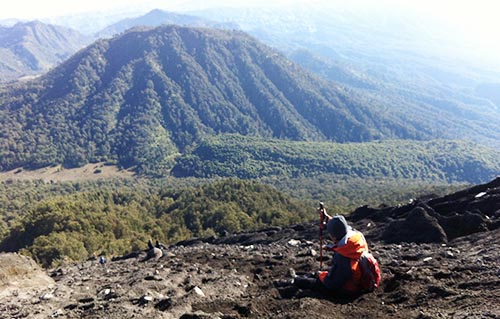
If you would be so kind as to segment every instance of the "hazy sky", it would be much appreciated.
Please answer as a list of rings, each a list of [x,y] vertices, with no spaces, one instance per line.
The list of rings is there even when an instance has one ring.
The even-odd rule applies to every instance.
[[[241,0],[107,0],[14,0],[4,2],[0,11],[0,19],[14,18],[23,19],[38,19],[87,12],[125,10],[140,10],[145,11],[156,8],[174,11],[183,11],[201,9],[217,6],[288,6],[302,3],[311,6],[327,5],[334,8],[346,6],[357,7],[365,9],[372,7],[387,10],[402,9],[411,11],[424,17],[432,17],[441,22],[445,27],[453,30],[456,35],[463,36],[465,42],[481,43],[483,49],[491,49],[500,52],[500,0],[249,0],[245,1]]]
[[[401,6],[445,16],[452,20],[463,18],[472,18],[475,23],[483,24],[498,20],[500,5],[500,1],[496,0],[348,0],[245,0],[164,0],[42,0],[14,0],[4,2],[0,11],[0,19],[11,18],[30,19],[71,14],[79,12],[102,11],[114,9],[141,8],[161,8],[175,10],[189,10],[217,6],[246,6],[289,5],[295,3],[304,3],[310,5],[326,4],[331,5],[357,5],[378,7],[382,6],[393,7]]]

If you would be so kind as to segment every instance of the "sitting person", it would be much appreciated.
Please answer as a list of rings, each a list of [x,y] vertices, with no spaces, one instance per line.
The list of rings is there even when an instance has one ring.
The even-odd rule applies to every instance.
[[[351,228],[347,223],[344,217],[340,215],[331,217],[322,209],[321,213],[325,214],[324,217],[327,222],[327,229],[329,237],[333,241],[333,245],[328,245],[322,248],[334,252],[330,269],[327,271],[320,271],[316,278],[310,278],[298,277],[293,274],[294,279],[290,283],[302,289],[311,289],[332,292],[338,294],[354,295],[366,290],[365,283],[362,283],[362,271],[360,261],[361,255],[368,252],[368,246],[362,233]],[[380,281],[380,271],[376,263],[378,273],[373,280],[376,283],[374,287],[370,287],[369,290],[376,288]]]

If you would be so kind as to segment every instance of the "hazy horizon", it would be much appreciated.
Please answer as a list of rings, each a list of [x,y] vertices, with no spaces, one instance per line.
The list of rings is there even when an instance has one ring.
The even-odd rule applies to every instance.
[[[457,50],[463,50],[470,58],[478,60],[487,60],[489,64],[500,69],[500,60],[496,57],[500,55],[500,20],[496,17],[500,9],[500,2],[492,0],[468,0],[462,1],[440,0],[439,2],[428,0],[413,1],[381,0],[375,2],[367,0],[287,0],[278,0],[272,1],[256,0],[241,2],[222,0],[203,1],[199,0],[172,0],[167,3],[159,0],[109,0],[105,1],[89,0],[84,1],[76,0],[70,2],[59,0],[47,0],[42,2],[31,0],[19,0],[8,4],[0,13],[0,20],[12,19],[27,20],[40,20],[50,22],[61,21],[64,16],[67,27],[79,15],[116,15],[118,21],[120,17],[129,17],[155,9],[159,9],[177,12],[186,12],[221,7],[243,8],[247,7],[260,8],[288,8],[304,4],[305,9],[325,7],[325,10],[331,10],[336,12],[353,11],[362,11],[365,18],[388,19],[380,23],[395,24],[388,27],[398,31],[395,17],[402,21],[408,16],[420,23],[416,28],[421,28],[423,36],[438,44],[440,40],[443,47],[449,47],[450,51]]]

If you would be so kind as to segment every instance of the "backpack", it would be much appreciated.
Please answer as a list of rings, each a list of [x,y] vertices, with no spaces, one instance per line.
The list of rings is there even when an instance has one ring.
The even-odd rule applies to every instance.
[[[381,273],[379,265],[377,261],[374,256],[370,253],[366,251],[360,256],[359,263],[361,271],[361,279],[360,284],[362,292],[371,292],[378,288],[380,284],[381,280]]]

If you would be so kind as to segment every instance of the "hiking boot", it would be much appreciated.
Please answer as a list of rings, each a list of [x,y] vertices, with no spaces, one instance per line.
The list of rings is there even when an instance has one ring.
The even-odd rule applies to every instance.
[[[291,286],[294,284],[294,279],[284,279],[280,280],[277,280],[273,281],[273,285],[277,288]]]

